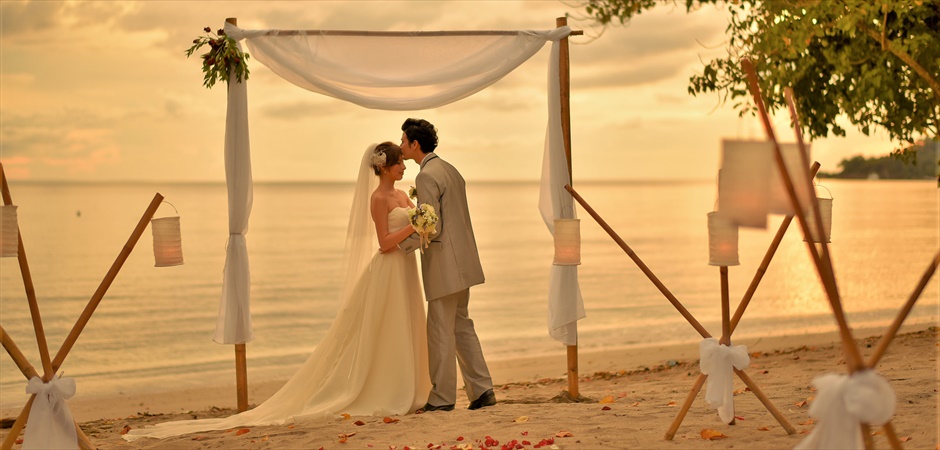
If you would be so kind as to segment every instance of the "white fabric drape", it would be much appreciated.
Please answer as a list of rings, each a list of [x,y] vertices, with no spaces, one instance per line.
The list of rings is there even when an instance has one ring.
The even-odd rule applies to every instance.
[[[884,425],[893,416],[896,405],[896,395],[887,380],[871,370],[864,370],[851,375],[837,374],[826,374],[815,378],[812,383],[818,392],[809,410],[810,416],[817,418],[819,422],[809,435],[797,445],[795,449],[864,449],[863,437],[860,424],[865,423],[875,426]]]
[[[735,368],[742,370],[749,366],[749,357],[746,346],[741,345],[731,346],[721,345],[716,338],[707,338],[700,342],[700,367],[703,374],[708,375],[705,398],[706,404],[717,409],[719,416],[724,423],[730,423],[734,418],[733,387],[733,377]]]
[[[286,32],[275,30],[244,30],[227,23],[225,33],[236,39],[246,39],[251,56],[291,83],[308,90],[374,109],[408,111],[436,108],[472,95],[502,78],[531,57],[549,41],[555,41],[570,34],[570,28],[564,27],[546,31],[517,31],[512,34],[447,34],[430,32],[358,34],[324,31],[313,33]]]
[[[540,185],[539,210],[550,233],[554,234],[554,219],[577,219],[573,197],[563,188],[570,180],[562,128],[559,71],[560,50],[557,43],[552,47],[548,83],[548,119]],[[577,321],[586,317],[578,281],[578,267],[573,265],[564,266],[553,265],[551,269],[548,302],[548,327],[550,336],[563,344],[570,346],[577,345]]]
[[[485,32],[452,32],[376,33],[323,31],[307,32],[268,30],[248,30],[226,23],[224,32],[233,39],[246,41],[251,56],[285,79],[305,89],[374,109],[395,110],[415,110],[436,108],[472,95],[497,81],[531,57],[549,41],[553,42],[549,74],[549,122],[545,148],[551,160],[543,171],[543,191],[548,185],[553,199],[547,212],[540,201],[543,217],[574,218],[572,200],[562,187],[568,180],[560,118],[558,40],[569,35],[572,30],[567,26],[545,31]],[[227,171],[230,193],[230,235],[223,297],[216,337],[216,342],[231,342],[228,336],[251,336],[250,318],[237,320],[222,317],[230,312],[248,314],[248,265],[244,234],[251,205],[246,96],[233,97],[230,90],[226,151],[228,161],[229,137],[245,139],[230,148],[244,152],[237,155],[237,170]],[[576,320],[585,316],[577,280],[577,267],[556,267],[552,269],[549,299],[549,328],[552,336],[570,345],[576,344]],[[233,189],[242,194],[237,203],[231,199]],[[232,107],[240,108],[237,123],[233,118]],[[229,266],[235,260],[245,265],[232,266],[231,280]],[[553,228],[553,220],[548,220],[549,231]],[[232,86],[245,87],[233,81]],[[224,327],[243,327],[230,330]]]
[[[226,119],[226,130],[224,146],[229,216],[229,235],[226,247],[226,259],[223,276],[223,287],[215,333],[212,339],[219,344],[242,344],[254,340],[250,311],[250,271],[247,244],[245,237],[253,201],[253,192],[247,107],[247,84],[237,82],[233,74],[228,89],[228,99]]]
[[[54,377],[47,383],[43,383],[39,377],[33,377],[28,382],[26,389],[27,394],[36,394],[28,419],[28,424],[24,435],[22,449],[78,449],[77,434],[74,421],[69,408],[65,400],[74,396],[76,389],[75,379],[71,378]]]

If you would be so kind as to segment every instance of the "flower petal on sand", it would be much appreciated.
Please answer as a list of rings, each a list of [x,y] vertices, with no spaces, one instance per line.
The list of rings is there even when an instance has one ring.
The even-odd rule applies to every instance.
[[[701,432],[701,437],[706,440],[714,440],[721,439],[730,437],[715,430],[709,429],[703,429]]]

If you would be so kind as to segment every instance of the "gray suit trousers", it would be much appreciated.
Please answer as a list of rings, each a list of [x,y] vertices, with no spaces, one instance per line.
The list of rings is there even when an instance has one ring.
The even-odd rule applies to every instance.
[[[429,365],[432,388],[427,403],[434,406],[451,405],[456,403],[456,368],[454,362],[456,356],[465,385],[469,401],[476,400],[483,392],[494,387],[471,319],[468,314],[469,288],[449,295],[429,301],[427,323]]]

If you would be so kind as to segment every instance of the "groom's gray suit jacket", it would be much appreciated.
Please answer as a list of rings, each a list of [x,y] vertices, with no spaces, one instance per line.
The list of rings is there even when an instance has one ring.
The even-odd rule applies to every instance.
[[[484,282],[484,276],[471,223],[467,200],[465,181],[458,171],[451,165],[432,152],[423,159],[415,182],[418,196],[418,203],[427,203],[434,207],[439,219],[436,229],[437,233],[430,236],[431,240],[429,248],[425,249],[422,259],[422,269],[425,292],[427,301],[434,300]],[[400,244],[400,248],[407,252],[416,250],[420,244],[417,234],[413,234]]]

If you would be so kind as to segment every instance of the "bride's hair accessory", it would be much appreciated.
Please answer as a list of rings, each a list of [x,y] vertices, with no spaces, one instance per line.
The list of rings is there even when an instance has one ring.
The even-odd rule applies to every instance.
[[[383,151],[379,151],[372,154],[371,159],[371,163],[373,167],[377,172],[383,168],[386,164],[386,155]]]
[[[402,161],[402,154],[399,146],[389,141],[377,144],[370,154],[365,156],[371,167],[375,175],[380,175],[382,169],[395,165]]]

